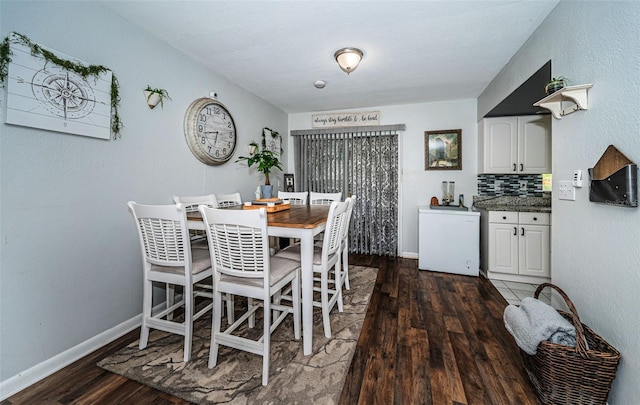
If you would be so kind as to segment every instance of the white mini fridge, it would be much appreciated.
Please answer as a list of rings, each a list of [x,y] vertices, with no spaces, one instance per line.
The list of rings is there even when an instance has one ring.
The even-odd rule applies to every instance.
[[[419,206],[419,269],[474,276],[479,276],[480,224],[480,212],[465,211],[450,209],[433,209],[428,206]]]

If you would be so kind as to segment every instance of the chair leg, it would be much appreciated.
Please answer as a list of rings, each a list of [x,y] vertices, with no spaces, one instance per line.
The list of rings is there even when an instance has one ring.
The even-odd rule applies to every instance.
[[[264,302],[264,313],[263,336],[263,360],[262,381],[262,385],[265,386],[268,384],[270,364],[270,343],[271,331],[270,333],[271,325],[271,297],[264,297],[267,298]]]
[[[234,296],[231,294],[225,294],[226,298],[227,318],[229,326],[235,322],[235,315]]]
[[[328,276],[328,271],[324,270],[321,275],[321,305],[323,320],[324,331],[327,338],[331,338],[331,330],[329,313],[330,307],[329,309]]]
[[[184,326],[185,330],[184,341],[184,352],[183,361],[187,362],[191,359],[191,354],[193,331],[194,298],[193,288],[193,284],[183,286],[183,293],[185,306],[184,313]]]
[[[151,314],[153,297],[153,288],[151,280],[143,280],[143,309],[141,330],[140,337],[139,345],[139,349],[143,349],[147,346],[150,329],[147,325],[147,319],[151,318]]]
[[[292,292],[291,290],[293,309],[294,333],[294,338],[299,341],[301,332],[301,327],[300,323],[301,319],[300,286],[300,271],[298,268],[296,276],[292,281]]]
[[[341,267],[341,262],[342,261],[338,260],[335,265],[335,285],[334,285],[337,303],[339,312],[343,312],[343,302],[342,295],[343,275]]]
[[[222,311],[222,294],[214,290],[213,300],[214,302],[213,309],[212,324],[211,337],[209,359],[208,364],[208,368],[212,368],[216,366],[217,362],[218,353],[219,345],[217,342],[217,335],[220,334]]]
[[[255,312],[251,314],[248,320],[248,327],[252,329],[255,327]],[[247,298],[248,303],[247,304],[247,310],[250,310],[253,306],[253,299],[251,298]]]
[[[166,283],[166,289],[165,287],[166,295],[166,308],[170,308],[175,302],[175,285],[168,283]],[[173,312],[171,312],[167,314],[167,320],[173,320]]]
[[[350,291],[349,277],[348,264],[348,245],[345,245],[345,247],[342,254],[343,268],[342,272],[343,270],[344,278],[343,276],[345,288]]]

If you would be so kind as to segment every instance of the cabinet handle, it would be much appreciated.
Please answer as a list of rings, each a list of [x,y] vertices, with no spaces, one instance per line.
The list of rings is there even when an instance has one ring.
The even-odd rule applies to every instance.
[[[506,220],[508,218],[505,216],[503,216],[503,220]]]
[[[525,231],[524,228],[525,227],[521,228],[521,236],[524,236]]]
[[[537,217],[533,217],[533,220],[536,221],[538,220]]]
[[[514,234],[512,235],[517,236],[517,227],[514,227]]]
[[[516,166],[515,162],[514,164],[513,162],[513,170],[514,172],[517,171]]]
[[[520,171],[523,171],[524,169],[522,162],[520,165]]]

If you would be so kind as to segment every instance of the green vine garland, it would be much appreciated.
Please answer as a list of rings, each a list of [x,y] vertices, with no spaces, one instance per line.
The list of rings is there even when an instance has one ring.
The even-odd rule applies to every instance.
[[[89,77],[93,77],[97,78],[102,74],[111,70],[101,65],[93,65],[85,66],[81,63],[60,58],[52,52],[45,49],[33,42],[27,36],[14,32],[11,33],[15,36],[15,40],[5,37],[0,46],[0,81],[4,88],[4,83],[8,74],[8,67],[11,60],[12,53],[10,47],[10,42],[19,43],[29,48],[32,56],[36,57],[40,57],[65,69],[75,72],[85,80]],[[119,84],[115,74],[112,73],[111,92],[111,130],[114,135],[114,139],[120,137],[120,132],[123,127],[118,111],[120,101],[119,90]]]

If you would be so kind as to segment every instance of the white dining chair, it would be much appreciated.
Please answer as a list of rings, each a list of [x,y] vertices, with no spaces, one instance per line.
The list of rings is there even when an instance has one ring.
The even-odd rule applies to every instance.
[[[213,308],[211,302],[195,313],[195,297],[211,298],[213,294],[195,289],[194,285],[212,275],[211,261],[208,250],[191,248],[185,210],[182,204],[170,205],[142,205],[131,201],[126,203],[136,222],[142,255],[143,267],[143,309],[139,348],[144,349],[147,345],[151,328],[184,336],[183,361],[190,361],[193,333],[193,322]],[[165,309],[153,315],[153,282],[182,286],[183,290],[182,300],[174,303],[167,300]],[[173,313],[180,308],[184,309],[184,320],[180,322],[173,321]]]
[[[201,205],[206,205],[212,208],[216,208],[218,204],[215,194],[207,194],[209,195],[183,197],[179,196],[174,196],[173,199],[176,204],[181,203],[184,207],[187,214],[195,212],[199,215],[198,206]],[[205,230],[200,230],[190,229],[191,244],[193,249],[209,249]],[[228,294],[225,298],[227,313],[227,319],[229,323],[233,323],[235,319],[235,308],[234,297]],[[202,289],[212,291],[212,283],[198,283],[195,287]],[[169,287],[168,294],[172,293],[171,287]]]
[[[342,192],[334,193],[324,193],[311,191],[310,193],[309,200],[311,205],[329,205],[335,201],[341,201],[342,196]]]
[[[217,203],[219,208],[242,205],[243,204],[241,196],[242,195],[238,192],[230,194],[222,194],[216,195]]]
[[[180,203],[184,205],[185,213],[198,212],[198,205],[204,204],[213,207],[217,207],[218,205],[215,194],[207,194],[209,195],[193,196],[174,196],[173,200],[176,204]],[[207,248],[206,236],[205,231],[190,229],[191,240],[193,248]]]
[[[214,314],[212,324],[211,342],[208,367],[213,368],[217,363],[219,345],[223,345],[263,356],[262,385],[268,385],[270,361],[270,348],[271,334],[289,313],[293,315],[294,339],[300,339],[300,265],[297,261],[270,256],[267,231],[267,217],[265,208],[254,210],[229,210],[209,208],[203,205],[199,209],[203,217],[208,235],[214,279]],[[248,297],[248,310],[223,332],[221,328],[221,296],[225,293]],[[256,310],[263,307],[263,335],[256,341],[241,335],[237,330],[246,320],[250,329],[254,326]],[[279,297],[280,291],[290,285],[292,293],[292,306],[281,305]],[[272,311],[277,311],[277,315],[272,323]]]
[[[282,200],[288,200],[291,205],[306,205],[307,203],[308,192],[292,192],[278,191],[278,198]]]
[[[341,201],[342,193],[327,193],[317,192],[311,191],[309,200],[311,205],[329,205],[335,201]],[[314,237],[314,239],[317,245],[321,246],[324,237],[324,233],[320,233]]]
[[[314,306],[321,306],[322,312],[325,337],[331,337],[330,312],[337,303],[338,312],[343,312],[342,288],[343,284],[343,276],[341,268],[341,254],[344,225],[350,200],[344,202],[332,202],[329,211],[322,246],[314,246],[313,267],[314,273],[318,273],[320,277],[314,276],[314,282],[320,282],[320,287],[314,286],[314,291],[320,291],[320,302],[314,301]],[[301,261],[301,253],[300,244],[294,244],[276,253],[275,257]]]

